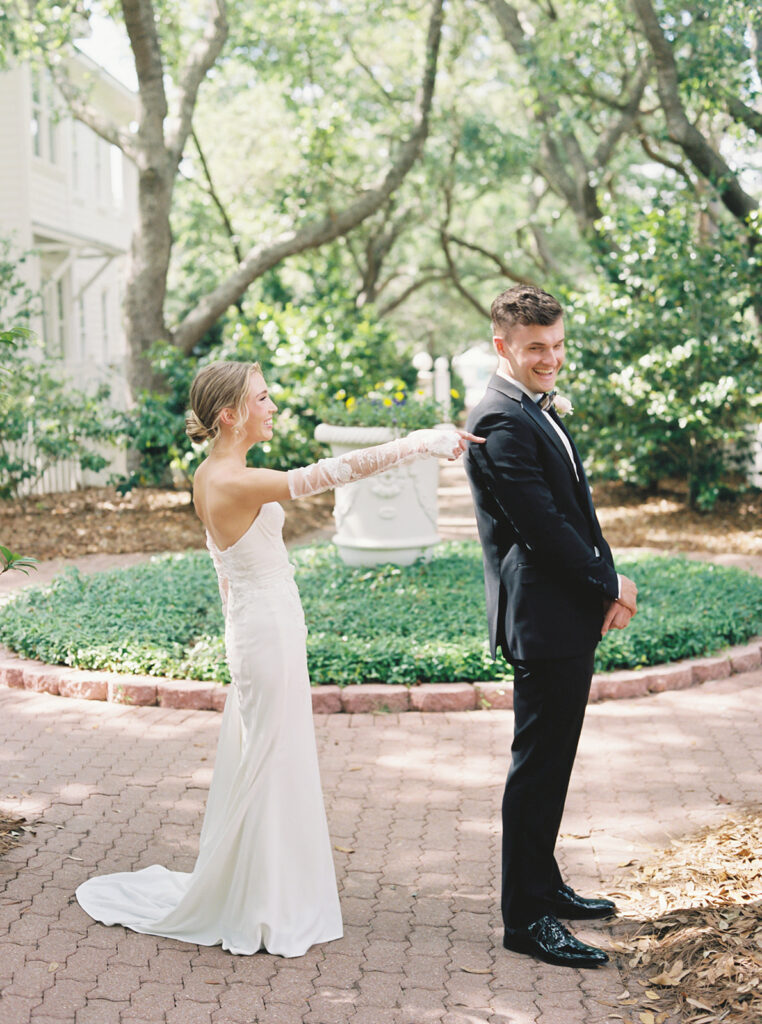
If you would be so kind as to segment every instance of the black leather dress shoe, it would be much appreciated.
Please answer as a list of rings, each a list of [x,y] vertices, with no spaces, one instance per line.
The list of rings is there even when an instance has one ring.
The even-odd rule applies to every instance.
[[[603,950],[580,942],[552,914],[547,914],[524,928],[506,929],[503,944],[506,949],[521,953],[525,953],[551,964],[578,968],[603,966],[610,959]]]
[[[570,887],[563,884],[553,895],[546,899],[545,904],[548,913],[564,919],[575,919],[579,920],[605,918],[612,916],[616,913],[616,906],[613,901],[601,898],[587,898],[580,896]]]

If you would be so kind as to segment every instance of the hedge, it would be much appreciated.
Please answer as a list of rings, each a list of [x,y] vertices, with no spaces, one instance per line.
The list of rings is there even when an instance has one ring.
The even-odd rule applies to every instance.
[[[413,684],[418,681],[461,681],[499,679],[511,675],[503,660],[491,661],[487,648],[481,556],[477,543],[468,541],[440,544],[429,561],[402,568],[391,565],[365,570],[344,566],[330,543],[298,548],[291,552],[309,629],[308,656],[313,684],[380,682]],[[48,587],[28,590],[0,610],[0,641],[21,654],[53,664],[200,680],[230,681],[224,657],[223,623],[213,567],[205,551],[160,556],[138,566],[85,576],[70,567]],[[617,566],[638,583],[641,610],[626,631],[612,631],[599,646],[596,662],[597,671],[647,666],[711,653],[762,632],[762,579],[740,570],[674,557],[649,556]]]

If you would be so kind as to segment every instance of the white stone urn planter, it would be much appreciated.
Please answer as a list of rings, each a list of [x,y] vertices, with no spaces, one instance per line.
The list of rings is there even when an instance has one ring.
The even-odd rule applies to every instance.
[[[369,566],[387,563],[409,565],[418,558],[430,554],[431,548],[440,541],[437,531],[437,497],[439,459],[429,457],[419,459],[369,478],[351,483],[336,489],[334,512],[336,531],[333,540],[343,561],[351,566]],[[329,445],[334,457],[355,449],[383,443],[397,436],[392,429],[385,427],[340,426],[322,423],[315,430],[315,439]]]

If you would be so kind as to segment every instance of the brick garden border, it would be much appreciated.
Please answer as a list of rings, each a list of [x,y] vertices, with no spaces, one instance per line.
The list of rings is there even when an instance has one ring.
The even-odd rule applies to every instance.
[[[224,708],[228,688],[216,683],[73,669],[21,658],[0,646],[0,685],[50,694],[138,706],[153,706],[218,711]],[[511,709],[513,705],[512,683],[490,682],[465,683],[424,683],[409,687],[397,684],[321,685],[312,688],[312,712],[319,714],[377,712],[433,712],[484,709]],[[594,675],[589,702],[637,697],[665,691],[682,689],[762,667],[762,636],[747,644],[727,649],[718,655],[636,670],[619,671]]]

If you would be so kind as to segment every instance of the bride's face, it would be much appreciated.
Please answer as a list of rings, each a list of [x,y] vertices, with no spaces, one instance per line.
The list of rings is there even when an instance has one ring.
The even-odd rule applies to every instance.
[[[246,417],[242,425],[250,444],[266,441],[271,439],[273,435],[273,413],[277,412],[277,407],[270,397],[263,376],[257,372],[251,374],[246,405]]]

